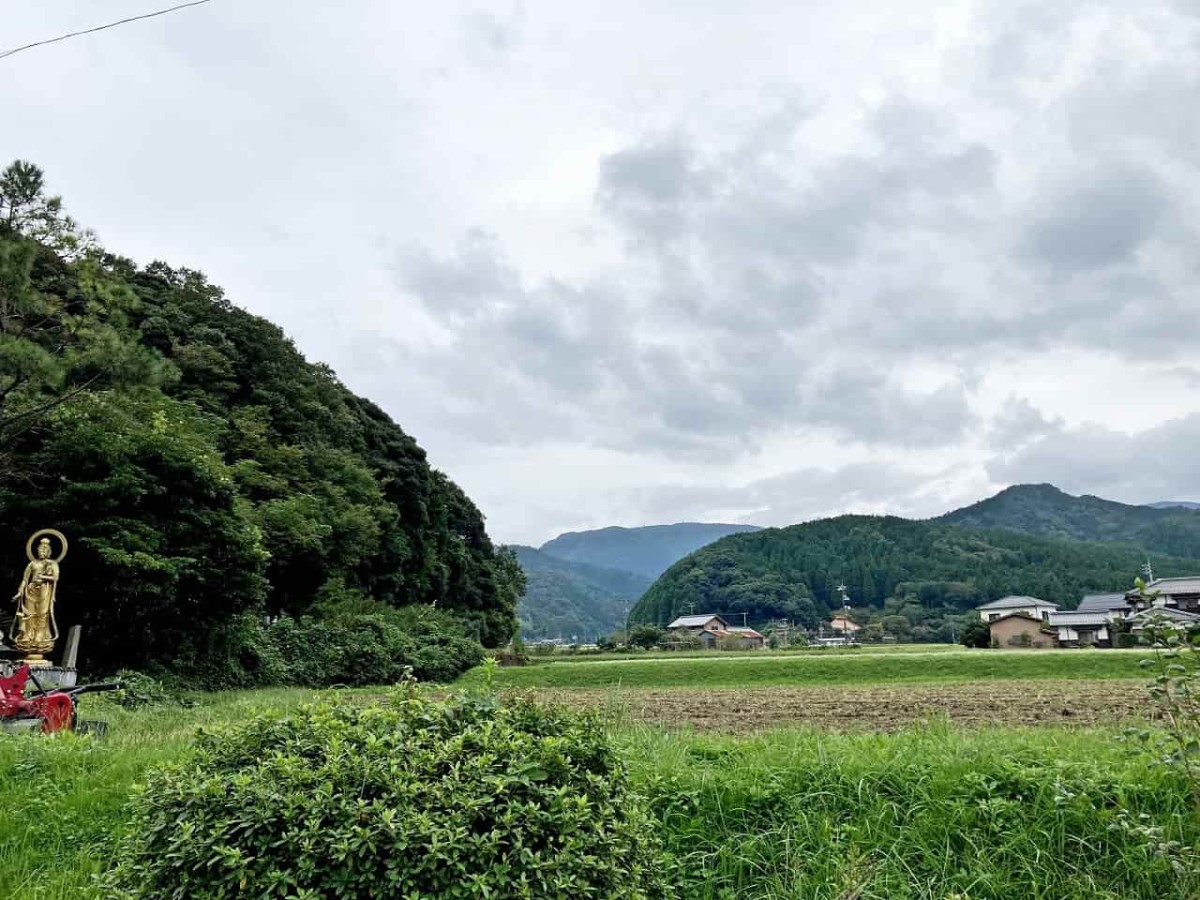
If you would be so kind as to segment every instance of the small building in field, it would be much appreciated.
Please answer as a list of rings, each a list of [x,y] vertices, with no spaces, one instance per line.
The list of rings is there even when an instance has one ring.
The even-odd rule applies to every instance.
[[[976,608],[983,622],[991,622],[1011,613],[1022,612],[1031,617],[1045,621],[1051,612],[1059,609],[1058,604],[1027,596],[1010,595],[982,605]]]
[[[716,646],[721,639],[730,633],[730,625],[724,618],[716,614],[679,616],[667,626],[667,630],[671,632],[679,631],[688,633],[698,638],[706,649]]]
[[[1017,610],[1003,613],[988,621],[992,646],[1001,648],[1016,647],[1044,648],[1054,646],[1054,637],[1043,630],[1045,624],[1042,619],[1023,610]]]
[[[731,646],[737,649],[761,649],[765,648],[767,641],[766,637],[752,628],[741,626],[737,626],[728,628],[728,633],[724,640],[724,645]]]
[[[856,634],[861,628],[861,626],[850,620],[848,616],[842,613],[838,613],[831,617],[830,627],[833,632],[844,637],[850,637]]]

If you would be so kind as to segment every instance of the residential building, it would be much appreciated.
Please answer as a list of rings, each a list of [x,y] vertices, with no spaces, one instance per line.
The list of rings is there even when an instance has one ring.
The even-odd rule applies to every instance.
[[[1043,619],[1020,610],[1001,614],[988,622],[992,646],[1004,648],[1009,647],[1031,647],[1036,648],[1053,646],[1053,635],[1043,630],[1044,624]]]
[[[1058,604],[1027,596],[1010,595],[982,605],[976,608],[980,615],[982,621],[989,622],[996,620],[1005,615],[1017,612],[1023,612],[1032,617],[1045,621],[1051,612],[1059,608]]]
[[[1126,619],[1130,633],[1137,635],[1141,633],[1149,622],[1156,618],[1165,619],[1179,626],[1188,628],[1200,625],[1200,614],[1168,606],[1153,607],[1132,614]]]
[[[709,648],[716,646],[718,641],[730,632],[730,625],[724,618],[716,614],[680,616],[667,626],[667,631],[683,631],[698,637],[704,647]]]
[[[1200,613],[1200,576],[1157,578],[1146,584],[1144,590],[1146,594],[1158,593],[1153,602],[1155,606],[1171,608],[1190,613]],[[1137,590],[1126,592],[1127,602],[1133,606],[1138,599]]]
[[[1050,613],[1045,624],[1053,630],[1059,646],[1112,646],[1111,624],[1121,618],[1120,614],[1106,609],[1092,610],[1079,609],[1072,611],[1054,611]]]

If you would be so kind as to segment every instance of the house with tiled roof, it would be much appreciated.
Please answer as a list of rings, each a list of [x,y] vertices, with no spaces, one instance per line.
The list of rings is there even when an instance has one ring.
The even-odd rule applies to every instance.
[[[1045,620],[1051,611],[1059,609],[1059,604],[1045,601],[1035,597],[1016,595],[1009,595],[975,608],[980,615],[982,621],[987,622],[995,621],[1005,615],[1017,612],[1023,612],[1035,618]]]
[[[714,647],[720,639],[730,632],[730,625],[723,617],[717,614],[704,614],[682,616],[678,617],[667,626],[668,632],[685,632],[699,639],[702,645],[707,648]]]
[[[1143,593],[1154,597],[1152,605],[1160,607],[1171,608],[1190,613],[1200,613],[1200,576],[1186,576],[1154,579],[1144,586]],[[1131,606],[1138,605],[1139,598],[1137,589],[1126,592],[1127,603]]]

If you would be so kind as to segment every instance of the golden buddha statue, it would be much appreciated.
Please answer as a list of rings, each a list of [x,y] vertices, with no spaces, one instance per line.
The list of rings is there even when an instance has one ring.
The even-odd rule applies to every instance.
[[[67,553],[67,540],[61,533],[51,529],[45,529],[34,534],[27,543],[26,550],[29,561],[17,593],[13,599],[18,603],[10,634],[15,648],[27,654],[25,661],[29,666],[50,666],[44,654],[51,653],[59,636],[54,610],[60,570],[58,565]],[[58,558],[52,557],[51,539],[47,535],[57,538],[61,546]],[[36,556],[33,549],[35,539],[37,543]]]

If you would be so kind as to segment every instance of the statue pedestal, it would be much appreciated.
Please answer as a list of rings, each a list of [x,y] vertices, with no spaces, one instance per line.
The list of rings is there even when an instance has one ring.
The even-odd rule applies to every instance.
[[[47,690],[57,687],[66,688],[75,687],[77,678],[77,670],[73,667],[52,666],[31,667],[32,676],[29,683],[30,688],[36,690],[33,680],[34,677]],[[24,664],[21,660],[0,662],[0,677],[7,677],[17,668]]]

